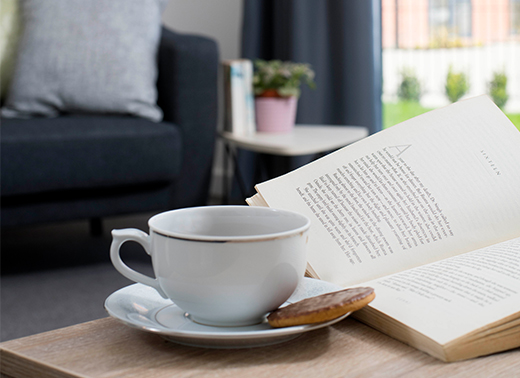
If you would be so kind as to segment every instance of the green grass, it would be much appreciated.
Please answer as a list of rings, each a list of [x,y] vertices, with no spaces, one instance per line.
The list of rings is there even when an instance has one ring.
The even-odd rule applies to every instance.
[[[433,109],[422,107],[419,103],[411,101],[401,101],[397,103],[383,103],[383,129],[387,128],[411,118],[429,111]]]
[[[506,114],[511,121],[517,128],[520,132],[520,114],[507,114],[506,112]]]
[[[407,102],[401,101],[397,103],[383,103],[383,129],[387,128],[411,118],[429,111],[433,109],[422,107],[418,102]],[[520,132],[520,113],[510,114],[505,113]]]

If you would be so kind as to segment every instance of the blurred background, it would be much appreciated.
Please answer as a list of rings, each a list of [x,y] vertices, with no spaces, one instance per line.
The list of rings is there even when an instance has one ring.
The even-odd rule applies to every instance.
[[[218,41],[221,61],[241,57],[291,60],[311,63],[317,72],[315,91],[303,90],[296,123],[366,126],[374,133],[432,109],[445,106],[454,101],[487,93],[520,130],[520,0],[308,0],[169,0],[162,16],[163,23],[173,30],[207,36]],[[104,316],[103,301],[114,290],[129,283],[109,264],[108,253],[111,239],[109,231],[114,228],[136,227],[145,230],[151,213],[110,217],[104,224],[102,232],[96,237],[90,236],[88,220],[2,229],[2,340],[23,336]],[[213,173],[210,203],[217,203],[222,194],[223,164],[223,147],[217,142]],[[149,259],[138,245],[128,244],[123,253],[143,271],[149,271]],[[7,26],[8,19],[3,17],[1,26]],[[22,314],[27,320],[19,321]],[[9,2],[2,0],[2,7]]]
[[[364,81],[374,88],[373,101],[377,103],[369,107],[365,96],[362,104],[349,109],[349,114],[341,119],[325,119],[330,112],[318,119],[300,109],[297,122],[343,124],[347,123],[368,126],[373,132],[390,127],[407,119],[458,100],[487,93],[520,130],[520,23],[520,0],[377,0],[348,2],[350,7],[340,20],[330,16],[321,24],[319,11],[314,10],[313,16],[301,16],[309,6],[293,1],[220,0],[216,2],[204,0],[170,0],[163,16],[165,24],[181,31],[205,34],[218,40],[222,60],[253,56],[249,29],[260,23],[273,34],[281,35],[280,39],[286,39],[286,33],[280,32],[287,24],[299,24],[287,27],[312,29],[312,33],[316,33],[315,25],[331,29],[331,24],[349,22],[352,26],[328,31],[333,34],[340,30],[344,35],[332,40],[328,50],[339,49],[346,40],[362,41],[364,45],[355,47],[343,60],[344,66],[354,60],[366,61],[363,49],[373,49],[372,57],[373,77],[362,76],[353,93],[362,93]],[[217,146],[212,193],[218,198],[222,173],[221,146]],[[318,102],[328,95],[304,90],[301,100],[306,108],[317,113]],[[352,98],[333,97],[329,101],[338,102],[339,107],[348,108]],[[357,19],[363,19],[368,25],[356,25],[356,19],[348,19],[349,14],[359,12]],[[270,12],[279,15],[271,20],[266,18],[264,10],[271,6]],[[316,80],[318,89],[324,85],[324,77],[317,72]],[[289,55],[284,48],[274,53],[278,58]],[[375,113],[371,119],[366,114],[380,111],[380,120]],[[317,60],[311,53],[306,61]],[[292,29],[290,34],[301,33]],[[281,23],[281,27],[276,28],[276,22]],[[352,112],[365,113],[356,116]],[[367,37],[368,29],[373,35]]]

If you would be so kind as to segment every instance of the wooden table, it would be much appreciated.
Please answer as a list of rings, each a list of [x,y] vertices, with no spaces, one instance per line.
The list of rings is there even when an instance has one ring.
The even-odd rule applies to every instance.
[[[164,340],[159,336],[130,328],[111,318],[97,320],[0,344],[1,373],[14,377],[128,377],[181,377],[296,377],[300,378],[337,377],[520,377],[520,349],[485,357],[454,363],[444,363],[388,337],[350,318],[330,327],[306,333],[291,341],[267,347],[235,350],[204,349],[179,345]]]

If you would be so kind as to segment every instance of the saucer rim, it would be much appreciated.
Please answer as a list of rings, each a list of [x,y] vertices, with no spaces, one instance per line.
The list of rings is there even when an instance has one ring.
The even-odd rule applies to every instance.
[[[329,321],[318,323],[278,328],[273,327],[265,329],[249,330],[242,332],[228,332],[231,329],[241,328],[239,327],[221,327],[223,332],[185,330],[165,327],[158,321],[156,317],[159,312],[165,309],[173,306],[180,310],[180,309],[172,300],[160,298],[158,294],[156,298],[152,298],[152,302],[157,302],[157,306],[153,308],[151,313],[147,318],[156,324],[148,325],[122,316],[113,310],[111,303],[117,297],[124,297],[128,295],[126,292],[142,288],[149,288],[148,286],[138,283],[134,283],[119,289],[114,292],[107,297],[104,304],[104,308],[110,316],[129,327],[162,336],[185,339],[210,340],[216,341],[220,340],[225,341],[232,341],[250,340],[281,337],[299,334],[310,331],[319,329],[336,323],[344,319],[350,315],[350,312]],[[331,283],[306,277],[303,280],[311,280],[315,283],[322,283],[330,288]],[[213,326],[206,326],[202,324],[197,324],[201,327],[217,328]],[[292,303],[287,300],[287,304]],[[258,323],[259,326],[264,323]],[[338,285],[338,290],[341,289]],[[152,287],[151,290],[155,291]]]

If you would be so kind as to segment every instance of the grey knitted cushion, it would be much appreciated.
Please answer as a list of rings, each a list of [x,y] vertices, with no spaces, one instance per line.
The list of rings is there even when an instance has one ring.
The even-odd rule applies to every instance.
[[[162,112],[156,104],[157,92],[156,88],[157,68],[156,59],[161,29],[161,15],[165,0],[24,0],[22,11],[24,27],[20,43],[14,75],[2,115],[7,117],[56,116],[61,113],[103,113],[136,115],[155,121],[162,120]]]

